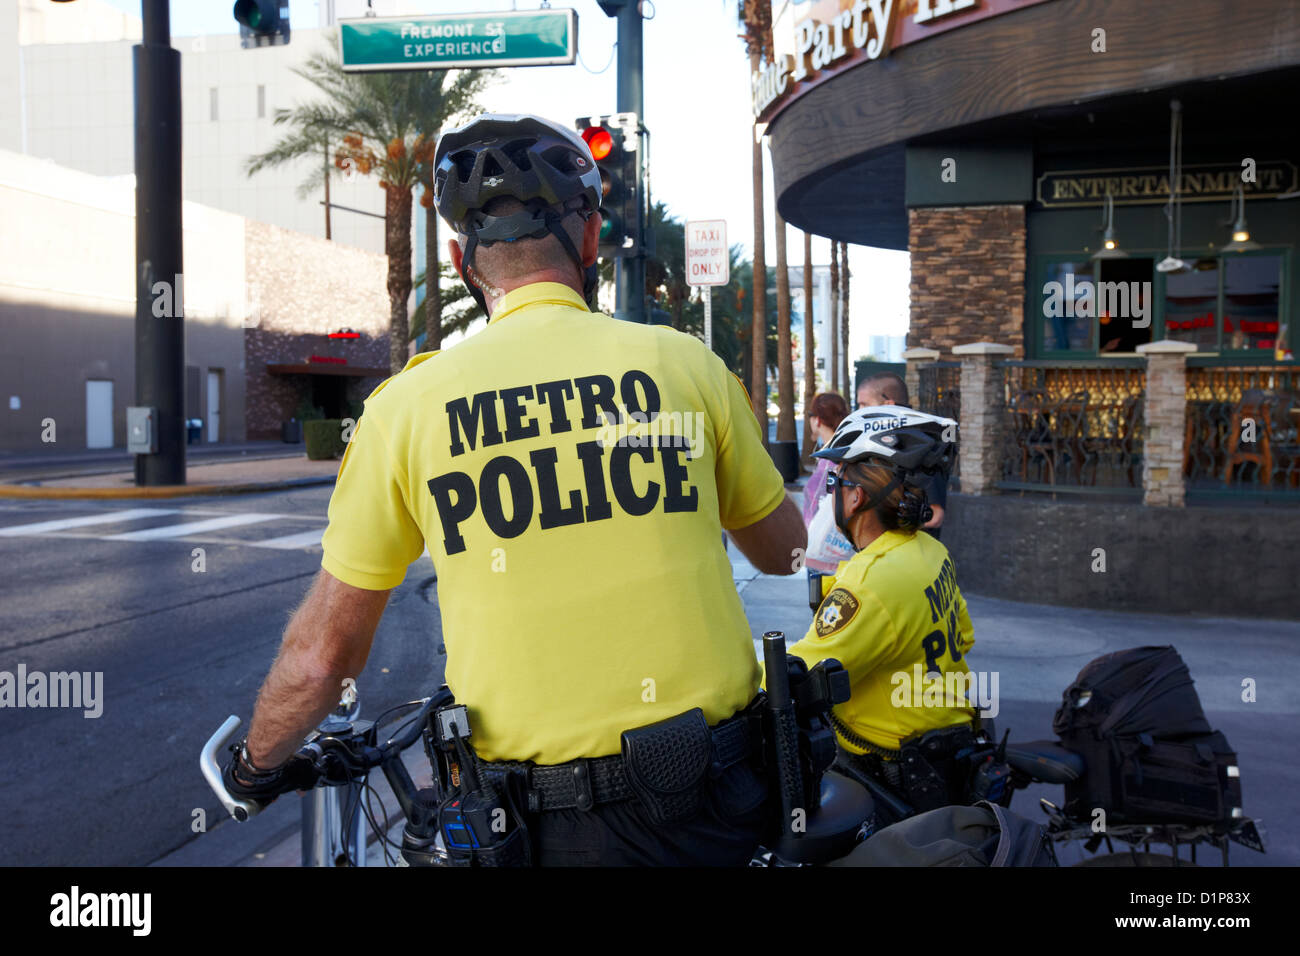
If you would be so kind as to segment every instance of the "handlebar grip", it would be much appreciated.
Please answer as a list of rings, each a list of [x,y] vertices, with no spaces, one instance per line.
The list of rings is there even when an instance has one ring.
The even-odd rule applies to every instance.
[[[237,821],[244,822],[260,813],[263,807],[254,801],[237,799],[226,790],[222,777],[222,770],[217,759],[217,753],[234,738],[242,722],[237,716],[231,715],[209,739],[202,749],[200,757],[200,768],[205,779],[229,814]]]

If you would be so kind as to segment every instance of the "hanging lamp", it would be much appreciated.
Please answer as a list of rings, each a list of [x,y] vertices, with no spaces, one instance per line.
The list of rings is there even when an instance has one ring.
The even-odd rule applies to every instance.
[[[1223,223],[1232,222],[1232,241],[1222,248],[1222,252],[1242,252],[1260,249],[1261,245],[1251,240],[1244,212],[1244,187],[1238,182],[1230,211],[1229,219]],[[1235,211],[1235,221],[1233,215]]]
[[[1128,254],[1119,248],[1119,244],[1115,232],[1113,221],[1113,196],[1108,191],[1105,200],[1105,209],[1103,223],[1102,247],[1092,254],[1091,259],[1096,260],[1127,258]]]

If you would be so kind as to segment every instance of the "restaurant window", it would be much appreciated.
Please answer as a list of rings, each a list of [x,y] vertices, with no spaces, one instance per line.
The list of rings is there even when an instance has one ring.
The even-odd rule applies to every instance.
[[[1213,256],[1191,261],[1191,269],[1184,272],[1168,273],[1165,278],[1164,320],[1165,338],[1196,344],[1198,351],[1218,351],[1218,327],[1219,260]]]
[[[1280,282],[1282,259],[1280,254],[1265,254],[1256,255],[1234,254],[1222,257],[1222,296],[1223,302],[1222,351],[1273,350],[1278,336],[1281,309]]]
[[[1277,346],[1281,317],[1281,276],[1284,263],[1282,255],[1276,252],[1234,253],[1194,260],[1190,271],[1168,274],[1165,279],[1164,312],[1164,337],[1196,344],[1200,352],[1267,353]]]
[[[1153,289],[1154,266],[1152,258],[1128,258],[1103,260],[1079,259],[1044,261],[1041,269],[1042,281],[1039,287],[1038,313],[1041,317],[1041,350],[1043,354],[1067,357],[1090,357],[1098,355],[1133,353],[1137,346],[1151,341],[1156,322]]]
[[[1045,265],[1038,303],[1042,322],[1042,347],[1045,352],[1079,352],[1091,354],[1093,350],[1093,319],[1085,314],[1088,310],[1079,306],[1083,304],[1084,281],[1091,283],[1094,278],[1094,264],[1086,258],[1078,261],[1066,261],[1050,262]]]

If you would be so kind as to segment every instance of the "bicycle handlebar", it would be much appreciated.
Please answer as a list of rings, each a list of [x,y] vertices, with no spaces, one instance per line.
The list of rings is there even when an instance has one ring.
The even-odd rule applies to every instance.
[[[421,705],[412,718],[408,718],[404,731],[380,744],[376,743],[377,726],[370,721],[340,722],[332,716],[328,717],[296,753],[310,761],[316,773],[315,785],[343,785],[363,776],[376,767],[384,767],[391,784],[397,779],[394,789],[405,812],[415,789],[405,773],[388,773],[392,761],[418,740],[425,728],[430,710],[445,697],[436,694],[401,706]],[[237,798],[225,788],[217,753],[233,740],[242,722],[238,716],[230,715],[208,740],[201,751],[200,766],[203,776],[229,814],[238,822],[245,822],[261,812],[263,805],[255,801]],[[411,793],[402,793],[409,786]]]
[[[226,790],[222,777],[222,770],[217,759],[217,752],[228,744],[235,736],[242,722],[238,716],[230,715],[209,739],[202,749],[200,757],[200,767],[204,777],[230,815],[238,821],[243,822],[258,814],[263,806],[253,801],[242,800],[235,797]]]

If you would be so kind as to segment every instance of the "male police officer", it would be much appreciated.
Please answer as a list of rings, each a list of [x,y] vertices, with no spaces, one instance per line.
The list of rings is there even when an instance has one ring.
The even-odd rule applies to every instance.
[[[441,137],[434,190],[439,212],[459,231],[449,250],[458,270],[491,319],[487,327],[444,354],[419,354],[371,395],[340,468],[323,543],[322,572],[287,630],[279,656],[262,690],[245,747],[226,779],[236,787],[254,784],[287,758],[338,698],[341,680],[360,672],[388,596],[426,545],[437,570],[449,688],[468,709],[473,748],[485,769],[524,770],[540,811],[529,815],[536,862],[551,864],[744,864],[756,847],[768,814],[769,784],[754,768],[756,741],[741,713],[755,696],[761,673],[727,556],[717,540],[723,528],[761,572],[790,574],[806,538],[802,520],[766,453],[743,386],[700,341],[670,329],[620,322],[590,311],[599,233],[600,173],[580,136],[538,117],[488,114]],[[675,719],[664,736],[637,736],[636,729]]]

